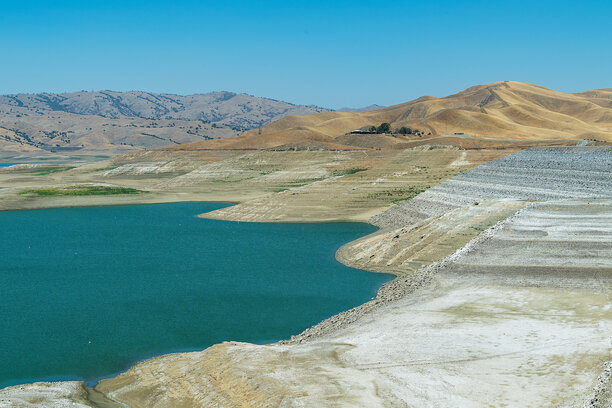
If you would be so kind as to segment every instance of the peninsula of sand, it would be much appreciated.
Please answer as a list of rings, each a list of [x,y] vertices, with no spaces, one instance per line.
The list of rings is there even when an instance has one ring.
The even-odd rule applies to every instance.
[[[201,215],[207,218],[252,222],[363,221],[379,226],[381,230],[340,247],[335,257],[346,265],[375,272],[391,272],[398,277],[381,288],[376,299],[324,321],[284,342],[262,345],[226,341],[199,352],[170,354],[143,361],[90,389],[80,382],[37,383],[0,389],[0,407],[295,407],[301,406],[434,407],[608,407],[612,405],[612,300],[612,146],[612,100],[609,89],[568,95],[525,84],[506,82],[472,88],[446,98],[422,98],[406,104],[365,113],[323,113],[301,117],[288,117],[235,138],[132,153],[101,162],[8,167],[0,170],[0,209],[11,209],[177,201],[231,201],[239,204]],[[420,135],[349,133],[354,129],[384,121],[397,126],[421,127]]]

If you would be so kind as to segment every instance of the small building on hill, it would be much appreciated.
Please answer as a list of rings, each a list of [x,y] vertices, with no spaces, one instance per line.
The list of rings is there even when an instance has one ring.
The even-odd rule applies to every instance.
[[[376,134],[377,132],[375,130],[373,131],[369,129],[356,129],[349,132],[347,133],[352,134]]]

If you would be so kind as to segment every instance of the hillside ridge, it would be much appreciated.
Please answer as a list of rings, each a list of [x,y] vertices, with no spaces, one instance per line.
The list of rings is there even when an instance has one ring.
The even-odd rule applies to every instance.
[[[454,94],[442,97],[424,96],[412,101],[367,112],[326,112],[303,116],[287,116],[257,129],[246,131],[240,137],[229,140],[210,141],[178,148],[231,149],[289,148],[297,144],[308,144],[322,148],[401,148],[417,142],[434,138],[452,137],[466,144],[468,139],[484,141],[477,143],[510,142],[543,142],[572,144],[577,140],[585,140],[597,143],[612,143],[612,90],[601,89],[576,93],[564,93],[533,84],[511,81],[501,81],[489,84],[476,85]],[[384,122],[389,123],[392,131],[404,127],[418,130],[419,135],[377,134],[364,135],[354,134],[355,130],[379,125]]]

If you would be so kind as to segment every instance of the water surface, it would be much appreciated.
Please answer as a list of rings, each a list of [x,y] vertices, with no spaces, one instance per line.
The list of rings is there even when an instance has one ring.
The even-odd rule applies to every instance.
[[[339,246],[375,230],[374,226],[358,223],[278,224],[268,223],[244,223],[199,219],[194,215],[226,206],[218,203],[176,203],[151,205],[77,208],[0,212],[0,382],[0,386],[43,380],[83,379],[89,381],[127,369],[134,362],[151,356],[175,351],[198,350],[225,340],[265,343],[287,338],[332,315],[369,300],[390,276],[351,269],[335,261],[334,254]]]

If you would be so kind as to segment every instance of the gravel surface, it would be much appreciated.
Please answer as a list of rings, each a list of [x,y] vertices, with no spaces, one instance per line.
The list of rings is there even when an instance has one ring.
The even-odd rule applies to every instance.
[[[612,407],[612,360],[605,363],[601,374],[598,378],[597,382],[594,388],[593,393],[584,404],[584,408],[607,408]]]

